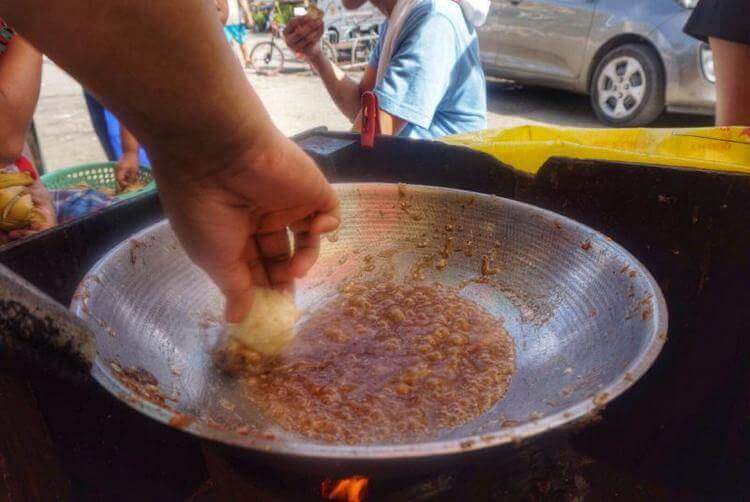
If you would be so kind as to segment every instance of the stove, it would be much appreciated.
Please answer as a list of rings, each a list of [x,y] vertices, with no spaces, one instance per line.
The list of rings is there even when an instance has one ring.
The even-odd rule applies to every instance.
[[[381,137],[372,150],[362,150],[353,135],[315,131],[296,137],[332,181],[381,181],[448,186],[517,199],[564,214],[609,235],[638,258],[654,274],[666,297],[670,315],[669,340],[654,366],[637,385],[603,411],[599,420],[579,430],[554,435],[537,450],[522,449],[502,466],[490,456],[425,476],[394,479],[368,477],[364,500],[450,500],[638,498],[750,496],[750,431],[750,342],[745,329],[750,323],[750,259],[750,177],[740,174],[558,158],[550,159],[535,176],[520,173],[485,154],[438,143]],[[324,500],[334,492],[339,479],[284,472],[232,458],[215,447],[152,422],[105,395],[80,390],[48,378],[16,373],[0,358],[0,377],[19,391],[13,397],[0,386],[0,399],[16,399],[18,403],[0,422],[17,434],[0,434],[0,495],[6,485],[27,494],[69,493],[74,500],[104,499],[225,500],[243,495],[250,500]],[[114,244],[163,217],[156,194],[136,198],[0,249],[0,261],[66,306],[84,273]],[[41,473],[29,474],[33,462],[53,466]],[[16,414],[21,408],[37,418]]]
[[[323,479],[276,471],[267,466],[251,465],[231,459],[210,448],[205,449],[205,459],[212,479],[201,493],[194,495],[193,501],[224,500],[234,498],[263,502],[282,500],[292,502],[335,500],[350,502],[367,500],[389,502],[412,501],[453,501],[457,500],[488,501],[505,499],[516,500],[540,500],[545,499],[564,500],[603,499],[615,494],[626,499],[658,499],[685,494],[684,490],[672,487],[667,488],[651,480],[634,476],[626,470],[597,460],[575,450],[571,444],[558,444],[554,451],[546,450],[528,451],[521,453],[511,466],[500,467],[491,462],[475,463],[415,478],[386,479],[370,478],[354,475],[349,478]]]

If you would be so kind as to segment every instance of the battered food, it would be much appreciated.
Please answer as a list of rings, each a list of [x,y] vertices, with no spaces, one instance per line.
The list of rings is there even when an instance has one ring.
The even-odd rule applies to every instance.
[[[230,326],[229,331],[230,337],[235,341],[264,356],[272,356],[280,353],[294,337],[294,325],[299,317],[299,313],[290,294],[273,289],[260,287],[255,289],[253,306],[249,312],[241,322]]]
[[[408,441],[434,435],[438,430],[457,426],[481,414],[501,398],[509,385],[515,367],[513,342],[497,320],[479,306],[440,285],[402,286],[391,283],[363,283],[344,286],[338,296],[312,316],[300,329],[297,337],[267,373],[246,377],[246,397],[282,428],[312,439],[353,444]]]

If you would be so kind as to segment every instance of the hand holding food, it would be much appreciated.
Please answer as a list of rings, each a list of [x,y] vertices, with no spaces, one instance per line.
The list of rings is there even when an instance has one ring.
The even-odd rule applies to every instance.
[[[314,13],[322,12],[316,9],[315,11],[309,11],[307,15],[291,19],[286,26],[283,33],[285,41],[291,50],[309,60],[321,53],[321,46],[320,41],[324,31],[324,24],[322,20],[322,13],[319,15]]]
[[[121,157],[115,166],[115,178],[119,189],[123,190],[138,181],[139,167],[138,153],[126,152]]]
[[[293,298],[288,292],[264,287],[255,288],[252,308],[238,323],[229,325],[226,333],[227,337],[217,346],[214,356],[217,366],[227,373],[234,374],[257,374],[265,372],[272,367],[276,359],[295,337],[295,324],[300,315]]]
[[[161,198],[174,228],[192,259],[212,277],[227,298],[226,318],[229,323],[239,323],[253,305],[254,286],[270,286],[277,289],[291,289],[294,279],[304,276],[317,259],[321,234],[335,230],[339,224],[338,200],[333,190],[313,161],[297,146],[273,128],[252,147],[242,149],[235,155],[224,160],[210,176],[195,177],[176,169],[162,172],[159,182]],[[294,234],[294,252],[287,232],[288,227]]]
[[[279,354],[294,338],[294,325],[299,317],[299,312],[294,303],[292,296],[286,292],[268,288],[259,287],[255,289],[252,308],[239,323],[230,325],[229,334],[235,340],[264,356],[271,356]]]

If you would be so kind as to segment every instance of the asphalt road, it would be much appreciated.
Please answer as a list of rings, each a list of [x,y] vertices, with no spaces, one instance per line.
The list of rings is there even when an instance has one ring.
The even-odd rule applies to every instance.
[[[45,60],[41,95],[35,118],[45,161],[49,169],[105,160],[104,154],[93,132],[79,85],[49,60]],[[313,127],[324,125],[333,130],[346,130],[351,126],[331,101],[319,79],[298,63],[290,63],[288,71],[276,76],[260,76],[248,71],[248,78],[261,97],[276,125],[288,136]],[[546,124],[560,126],[599,127],[586,97],[560,91],[538,88],[527,88],[503,81],[489,81],[488,86],[488,120],[490,129],[528,124]],[[683,127],[711,125],[711,119],[706,117],[667,114],[654,125],[662,127]]]

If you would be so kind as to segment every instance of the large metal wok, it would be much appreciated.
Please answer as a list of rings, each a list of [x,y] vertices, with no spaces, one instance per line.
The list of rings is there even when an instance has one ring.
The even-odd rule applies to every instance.
[[[507,395],[482,416],[454,430],[437,431],[431,440],[411,443],[358,446],[317,443],[287,433],[267,421],[242,398],[236,384],[213,367],[210,352],[216,341],[222,298],[205,274],[190,263],[165,220],[115,247],[84,278],[73,301],[72,310],[91,325],[95,333],[96,354],[91,375],[111,393],[152,418],[220,443],[240,454],[269,457],[309,472],[369,472],[373,469],[411,475],[414,471],[400,465],[407,459],[415,466],[453,460],[522,442],[589,417],[636,382],[652,364],[666,339],[667,313],[662,295],[653,278],[632,255],[603,235],[569,219],[529,205],[492,196],[442,188],[385,184],[344,184],[337,187],[342,203],[343,227],[336,235],[324,240],[318,265],[297,287],[296,303],[309,314],[329,299],[343,280],[382,277],[384,272],[395,272],[397,280],[414,281],[415,263],[444,249],[445,234],[452,233],[455,243],[472,241],[463,251],[450,253],[446,268],[420,267],[425,279],[463,288],[460,293],[480,304],[503,321],[515,342],[518,368]]]

